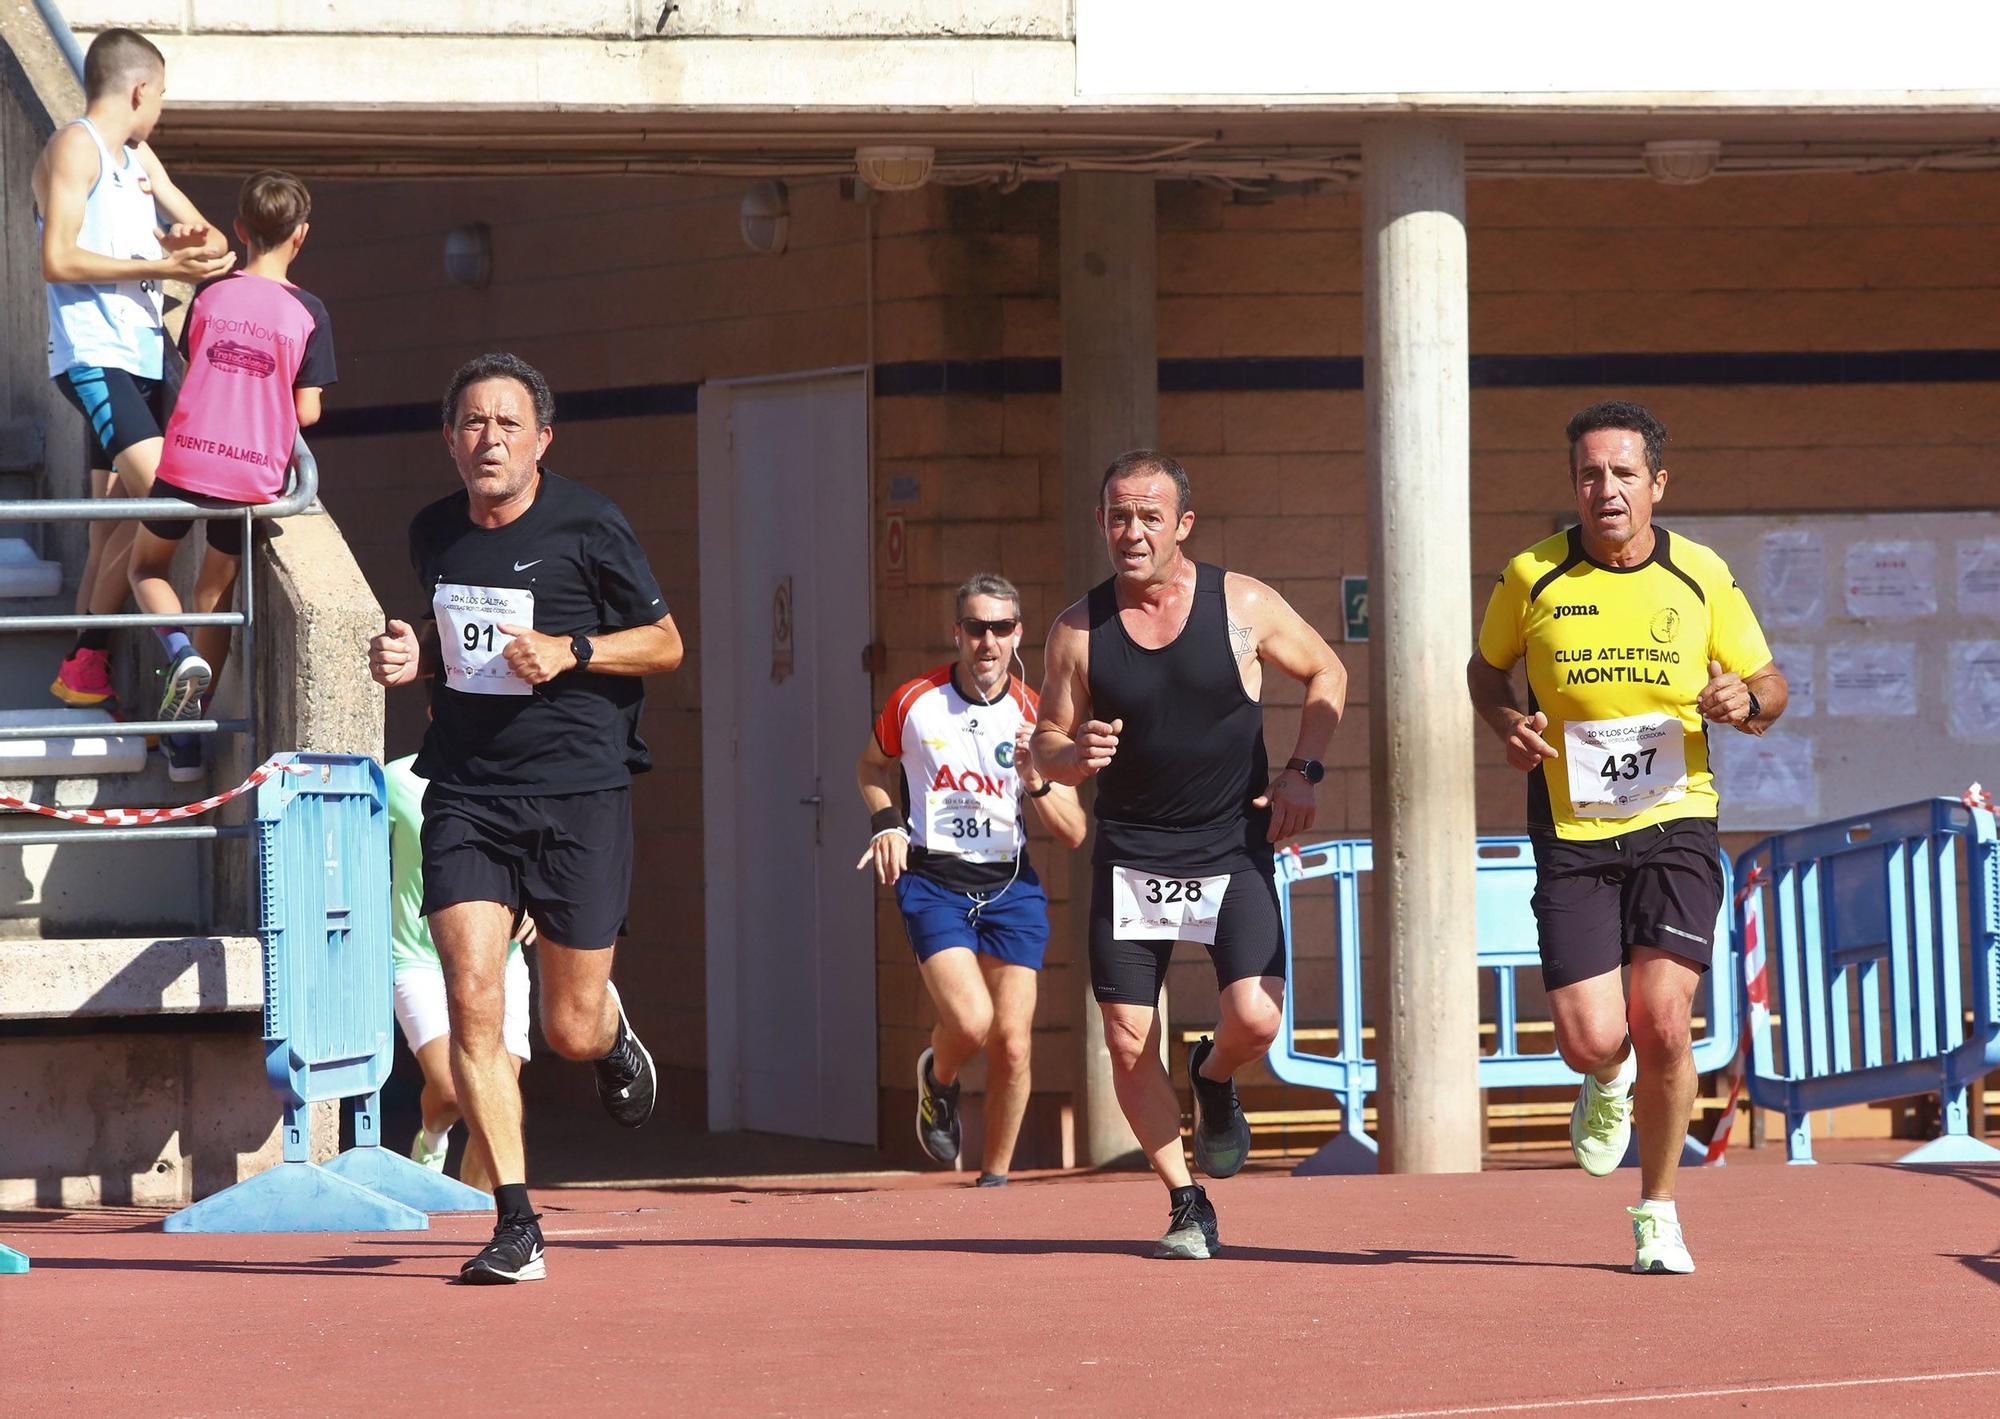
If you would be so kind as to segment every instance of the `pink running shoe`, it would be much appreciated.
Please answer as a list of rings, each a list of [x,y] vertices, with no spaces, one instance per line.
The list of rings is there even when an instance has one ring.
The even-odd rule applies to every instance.
[[[63,663],[49,690],[55,697],[72,706],[89,706],[100,705],[115,697],[115,691],[109,676],[109,651],[78,647]]]

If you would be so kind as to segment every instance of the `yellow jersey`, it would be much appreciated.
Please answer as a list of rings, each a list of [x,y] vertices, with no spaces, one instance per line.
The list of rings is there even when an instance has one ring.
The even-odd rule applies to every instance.
[[[1695,706],[1713,661],[1746,678],[1771,662],[1769,648],[1750,606],[1722,558],[1709,548],[1655,526],[1656,546],[1647,561],[1631,567],[1607,567],[1588,558],[1578,527],[1541,541],[1507,563],[1491,596],[1478,640],[1481,657],[1502,671],[1526,657],[1531,709],[1549,718],[1542,736],[1560,755],[1529,776],[1528,826],[1574,840],[1605,840],[1652,824],[1717,815],[1718,797],[1710,767],[1707,725]]]

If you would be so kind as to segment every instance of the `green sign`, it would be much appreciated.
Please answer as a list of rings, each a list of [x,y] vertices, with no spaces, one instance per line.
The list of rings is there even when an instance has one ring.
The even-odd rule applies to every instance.
[[[1366,643],[1369,639],[1369,601],[1368,580],[1366,576],[1347,575],[1342,577],[1341,587],[1346,641],[1352,643]]]

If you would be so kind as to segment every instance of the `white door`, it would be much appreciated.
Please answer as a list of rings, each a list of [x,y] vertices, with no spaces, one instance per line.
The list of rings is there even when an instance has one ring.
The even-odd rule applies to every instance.
[[[842,374],[705,386],[701,396],[701,566],[711,1125],[874,1144],[878,1140],[873,890],[852,864],[869,837],[852,770],[871,724],[871,687],[862,656],[870,639],[866,386],[860,374]]]

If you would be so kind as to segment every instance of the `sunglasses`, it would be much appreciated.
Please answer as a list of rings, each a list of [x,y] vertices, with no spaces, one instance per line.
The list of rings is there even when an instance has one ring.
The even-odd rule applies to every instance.
[[[967,636],[975,640],[989,632],[999,639],[1012,635],[1021,622],[1018,617],[990,621],[973,618],[962,618],[958,624]]]

